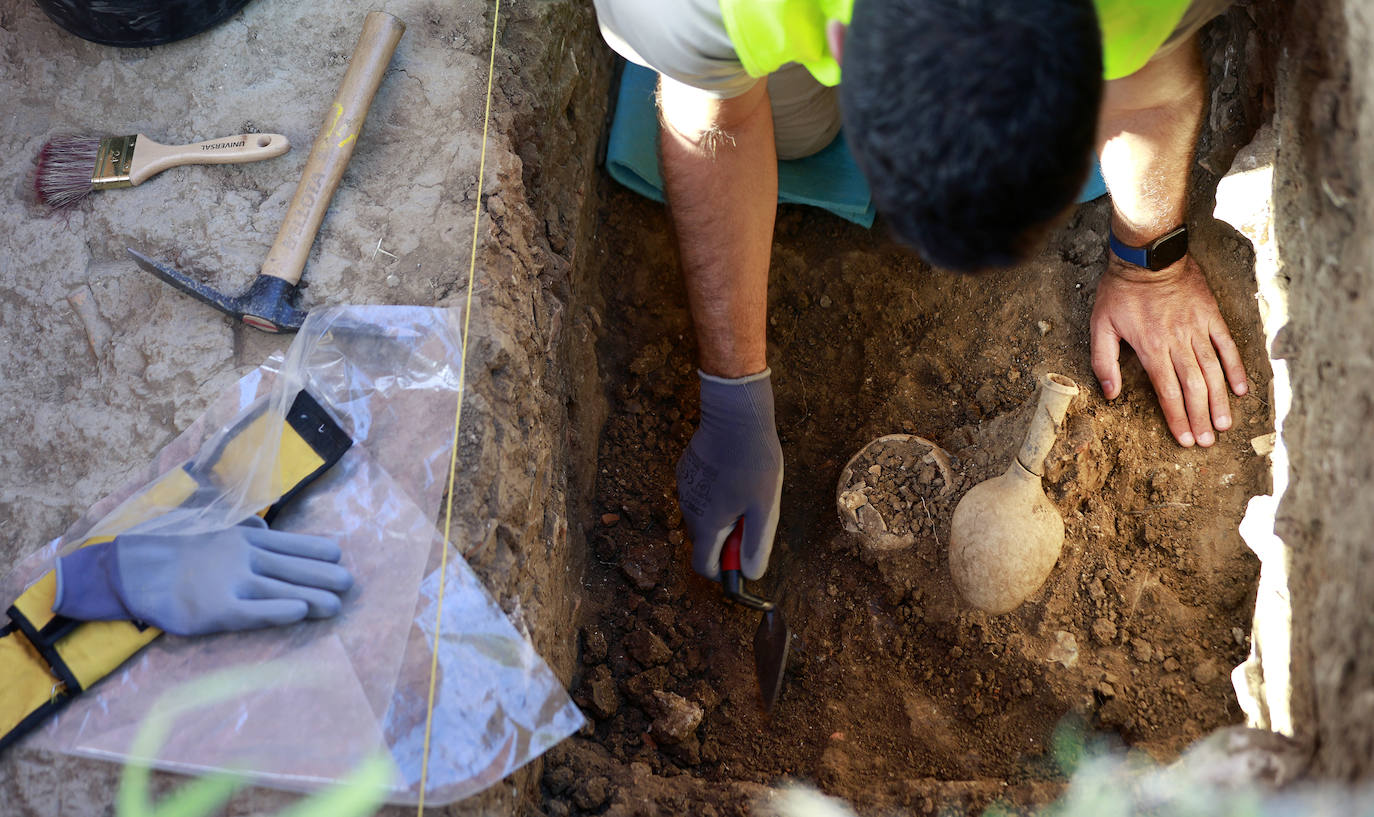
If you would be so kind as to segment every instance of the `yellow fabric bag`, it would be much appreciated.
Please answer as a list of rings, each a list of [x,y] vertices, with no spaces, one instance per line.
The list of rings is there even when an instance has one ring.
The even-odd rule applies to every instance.
[[[157,628],[131,621],[81,622],[53,614],[57,588],[55,571],[50,571],[22,593],[8,610],[9,624],[0,629],[0,737],[0,751],[111,672],[163,633]],[[245,415],[210,455],[169,472],[119,509],[119,517],[104,529],[122,531],[145,517],[150,509],[194,506],[222,488],[246,478],[274,422],[263,405]],[[269,523],[292,498],[339,460],[353,443],[347,434],[307,391],[297,393],[282,425],[270,492],[279,498],[258,513]],[[85,540],[79,547],[113,540],[114,533]]]

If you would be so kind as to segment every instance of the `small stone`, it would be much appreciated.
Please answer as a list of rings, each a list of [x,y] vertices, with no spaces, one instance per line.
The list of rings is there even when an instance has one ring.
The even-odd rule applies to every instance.
[[[1232,627],[1232,635],[1237,645],[1243,646],[1245,644],[1246,636],[1245,632],[1239,627]]]
[[[661,638],[650,630],[646,629],[639,629],[629,634],[624,641],[626,652],[643,666],[650,667],[666,663],[671,657],[671,651]]]
[[[1254,438],[1250,441],[1254,452],[1259,456],[1269,456],[1275,450],[1277,442],[1277,432],[1273,432]]]
[[[876,531],[887,532],[888,528],[880,513],[872,505],[866,504],[857,509],[858,522],[861,528],[871,531]]]
[[[616,688],[615,682],[608,667],[602,664],[594,667],[589,673],[584,682],[590,694],[589,696],[592,712],[600,721],[612,717],[618,710],[620,703],[620,698]]]
[[[681,743],[694,735],[696,729],[702,721],[704,713],[700,705],[674,693],[656,690],[653,694],[654,707],[656,716],[651,727],[651,733],[655,740],[667,744]]]
[[[868,473],[873,476],[879,476],[882,472],[882,468],[880,464],[874,464],[867,469]]]
[[[1104,586],[1101,580],[1095,578],[1088,584],[1088,591],[1091,598],[1097,601],[1104,600],[1107,594]]]
[[[1176,659],[1172,657],[1166,659],[1163,666],[1164,670],[1171,673],[1179,671],[1181,668],[1181,663]]]
[[[1071,633],[1061,630],[1055,632],[1055,643],[1048,652],[1046,659],[1059,663],[1066,668],[1074,666],[1078,658],[1078,648],[1075,637]]]
[[[826,295],[822,295],[819,301],[819,305],[823,308],[827,309],[831,307],[833,302],[830,297]]]
[[[868,497],[860,490],[853,490],[845,492],[841,496],[841,504],[850,511],[854,511],[868,503]]]
[[[1095,641],[1100,644],[1104,645],[1108,645],[1112,643],[1116,635],[1116,627],[1114,623],[1105,617],[1099,617],[1092,623],[1092,633]]]
[[[605,803],[609,796],[609,786],[610,782],[606,777],[598,776],[590,779],[576,789],[573,796],[574,801],[578,807],[584,811],[592,811],[598,809]]]
[[[1044,320],[1039,320],[1036,325],[1039,332],[1042,337],[1048,334],[1053,328],[1051,323]]]
[[[1114,698],[1116,695],[1116,691],[1112,684],[1106,681],[1101,681],[1097,686],[1097,691],[1105,697],[1108,698]]]
[[[390,274],[385,277],[385,282],[388,287],[397,287],[400,283],[400,278],[394,274]]]
[[[1136,659],[1141,662],[1149,662],[1153,656],[1153,647],[1147,640],[1136,638],[1131,641],[1133,653]]]
[[[606,526],[611,526],[616,524],[620,519],[619,514],[607,512],[601,516],[601,523]]]

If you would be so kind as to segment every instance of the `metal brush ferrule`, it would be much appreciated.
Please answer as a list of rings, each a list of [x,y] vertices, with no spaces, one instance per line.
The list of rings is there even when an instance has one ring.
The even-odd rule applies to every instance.
[[[137,135],[117,137],[110,137],[102,140],[98,149],[91,184],[94,190],[131,187],[130,170],[137,139]]]

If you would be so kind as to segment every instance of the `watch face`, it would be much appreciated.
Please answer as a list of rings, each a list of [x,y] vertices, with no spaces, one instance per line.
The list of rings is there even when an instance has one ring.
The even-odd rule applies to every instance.
[[[1147,249],[1148,268],[1155,271],[1161,270],[1179,261],[1188,252],[1188,239],[1186,225],[1180,227],[1161,237],[1149,245]]]

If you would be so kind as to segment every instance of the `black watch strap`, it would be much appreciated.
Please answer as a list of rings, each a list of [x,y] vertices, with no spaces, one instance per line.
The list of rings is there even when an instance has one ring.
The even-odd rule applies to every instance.
[[[1162,270],[1180,260],[1188,251],[1187,225],[1181,225],[1142,247],[1135,247],[1124,244],[1111,231],[1109,241],[1112,250],[1119,258],[1133,265],[1154,271]]]

